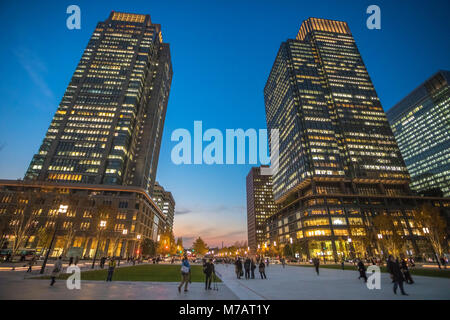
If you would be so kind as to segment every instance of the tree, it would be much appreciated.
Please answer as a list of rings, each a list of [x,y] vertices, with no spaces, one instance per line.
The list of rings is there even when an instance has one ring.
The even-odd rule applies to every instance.
[[[201,237],[198,237],[195,241],[192,246],[192,248],[196,254],[203,255],[207,253],[208,251],[208,247]]]
[[[178,237],[176,243],[176,247],[177,253],[181,253],[180,254],[184,251],[183,245],[183,241],[181,237]]]
[[[446,220],[441,216],[438,208],[434,207],[429,204],[423,204],[419,209],[414,211],[413,214],[414,220],[417,225],[423,229],[421,231],[430,243],[435,253],[441,257],[444,252],[444,246],[446,235]]]
[[[293,256],[293,252],[292,247],[288,244],[286,244],[283,249],[283,255],[286,257],[291,257]]]
[[[388,251],[396,257],[399,257],[401,252],[404,245],[404,242],[402,238],[401,233],[400,223],[394,217],[384,214],[380,214],[373,218],[373,224],[378,233],[383,237],[380,239],[384,246]]]
[[[175,239],[174,235],[172,231],[166,231],[160,235],[160,240],[158,244],[158,248],[157,250],[159,254],[163,255],[172,254],[176,254],[177,249],[176,246]]]
[[[37,247],[46,248],[49,246],[52,234],[52,228],[40,227],[37,232],[38,241],[37,246]]]
[[[149,238],[145,238],[142,243],[142,254],[146,256],[151,256],[149,257],[155,256],[157,249],[157,247],[156,242]]]

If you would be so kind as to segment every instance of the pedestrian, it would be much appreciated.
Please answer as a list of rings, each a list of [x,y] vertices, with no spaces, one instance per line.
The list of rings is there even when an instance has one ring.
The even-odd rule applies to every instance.
[[[72,255],[69,259],[69,266],[71,266],[72,265],[74,260],[73,256]]]
[[[114,257],[112,257],[109,262],[108,267],[108,273],[106,281],[112,281],[112,279],[116,265],[116,262]]]
[[[27,273],[30,272],[30,273],[32,272],[32,268],[36,261],[36,257],[34,254],[31,260],[30,260],[28,264],[29,266],[27,272]]]
[[[77,265],[79,261],[79,257],[77,256],[76,255],[74,264]]]
[[[62,256],[60,256],[56,261],[53,269],[51,275],[51,281],[50,286],[53,286],[55,282],[57,277],[59,277],[60,274],[62,270]]]
[[[249,279],[250,277],[250,272],[251,262],[249,258],[247,257],[244,263],[245,275],[245,279]]]
[[[205,274],[205,290],[211,290],[211,284],[212,276],[215,275],[215,270],[214,265],[212,261],[212,259],[207,259],[209,260],[205,262],[203,266],[203,271]]]
[[[238,257],[235,263],[235,270],[237,277],[237,279],[240,279],[242,275],[242,263],[239,257]]]
[[[403,295],[407,295],[404,290],[403,284],[404,278],[399,265],[398,261],[396,261],[392,255],[389,255],[389,257],[387,263],[387,268],[390,274],[394,284],[393,287],[394,294],[397,294],[397,288],[400,287],[401,293]]]
[[[100,268],[103,269],[105,264],[106,258],[105,257],[101,257],[100,262]]]
[[[441,257],[441,263],[444,268],[445,269],[446,269],[447,261],[445,257],[443,257],[445,256]]]
[[[266,267],[269,267],[269,258],[266,258]]]
[[[285,264],[286,264],[285,258],[281,258],[281,262],[284,269],[285,268]]]
[[[259,272],[262,280],[263,279],[267,279],[265,272],[265,265],[263,260],[262,259],[259,265]]]
[[[251,259],[251,279],[255,279],[255,273],[256,265],[253,259]]]
[[[341,266],[342,270],[345,270],[345,261],[343,258],[341,261]]]
[[[315,258],[313,258],[313,262],[317,275],[319,275],[319,271],[320,261],[317,257]]]
[[[359,275],[358,279],[359,279],[363,278],[366,283],[367,281],[366,268],[362,260],[360,258],[359,261],[357,265],[358,271],[359,271]]]
[[[181,292],[181,288],[183,285],[184,284],[185,285],[184,292],[187,292],[188,290],[188,284],[190,277],[190,265],[186,255],[185,254],[182,260],[181,271],[182,280],[178,287],[178,291]]]
[[[404,278],[407,283],[409,284],[413,284],[414,282],[409,271],[407,260],[408,259],[402,259],[401,265],[400,267],[403,273]]]

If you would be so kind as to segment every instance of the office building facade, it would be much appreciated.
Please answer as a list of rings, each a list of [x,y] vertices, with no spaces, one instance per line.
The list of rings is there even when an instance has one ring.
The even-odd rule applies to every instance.
[[[165,218],[166,222],[166,231],[171,232],[173,231],[173,227],[175,211],[175,201],[173,197],[171,192],[167,191],[157,182],[156,182],[153,190],[152,199],[158,206],[161,210]]]
[[[152,23],[149,15],[144,15],[112,12],[105,22],[99,22],[91,37],[52,121],[38,153],[34,156],[24,178],[28,180],[133,186],[144,188],[151,194],[155,181],[158,159],[172,76],[172,70],[169,45],[163,42],[160,24]]]
[[[81,250],[83,257],[94,257],[93,247],[100,241],[100,254],[117,255],[137,255],[141,253],[139,246],[146,239],[157,241],[159,234],[172,227],[173,221],[150,197],[154,188],[160,148],[172,76],[172,70],[169,45],[163,42],[160,24],[152,23],[149,15],[113,12],[106,21],[98,23],[93,33],[53,118],[39,151],[33,158],[23,181],[0,180],[0,216],[3,225],[2,240],[8,239],[7,246],[11,247],[17,244],[28,248],[49,249],[39,245],[42,239],[41,233],[56,232],[56,242],[51,251],[53,256],[63,253],[66,245]],[[99,218],[104,222],[99,225]]]
[[[450,197],[450,75],[450,71],[439,71],[408,95],[392,108],[387,111],[387,116],[411,177],[411,188],[419,192],[441,192],[446,197]]]
[[[247,223],[248,245],[250,249],[255,251],[264,244],[266,240],[265,233],[265,220],[276,213],[276,205],[273,200],[272,183],[272,177],[269,175],[261,175],[261,167],[252,167],[246,178],[247,206]]]
[[[408,172],[381,104],[347,23],[340,21],[310,18],[302,23],[296,38],[285,41],[281,45],[264,89],[267,128],[279,130],[279,170],[272,175],[274,200],[282,208],[266,222],[266,245],[270,246],[301,242],[306,257],[319,256],[329,260],[336,260],[349,255],[349,245],[361,255],[380,253],[380,249],[367,246],[365,241],[373,229],[372,218],[381,214],[397,217],[398,223],[405,226],[401,231],[407,242],[408,252],[418,253],[424,245],[420,229],[413,227],[411,209],[417,208],[418,200],[411,196]]]

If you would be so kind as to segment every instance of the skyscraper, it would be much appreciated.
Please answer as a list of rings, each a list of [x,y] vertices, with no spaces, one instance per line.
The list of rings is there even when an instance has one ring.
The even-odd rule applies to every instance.
[[[267,128],[279,130],[279,170],[272,175],[274,199],[281,209],[267,219],[266,240],[268,246],[282,247],[287,243],[300,242],[304,259],[313,256],[335,261],[345,256],[380,254],[383,249],[375,246],[377,240],[372,218],[380,215],[388,215],[393,218],[407,244],[404,249],[410,253],[425,252],[428,245],[421,237],[422,232],[412,220],[413,212],[422,202],[431,200],[412,196],[409,187],[409,176],[390,126],[350,30],[346,22],[314,18],[309,18],[302,23],[296,38],[287,40],[281,44],[264,90]],[[436,206],[449,207],[449,203],[438,198],[433,200]]]
[[[107,21],[99,22],[91,37],[52,121],[38,153],[34,156],[24,179],[33,180],[95,184],[124,185],[141,187],[151,193],[155,180],[163,128],[172,76],[172,70],[169,45],[163,42],[160,25],[152,23],[149,15],[122,13],[112,11]]]
[[[273,177],[275,200],[285,197],[310,180],[336,182],[348,178],[366,185],[359,186],[369,191],[378,189],[378,185],[388,185],[393,188],[406,184],[409,177],[388,122],[370,78],[348,26],[345,22],[313,18],[303,22],[295,40],[291,39],[282,43],[264,90],[267,123],[268,129],[280,129],[280,169]],[[325,184],[323,188],[332,188],[331,184]]]
[[[276,206],[273,200],[272,183],[272,177],[269,175],[261,175],[260,171],[260,167],[252,167],[246,178],[247,202],[247,216],[248,238],[248,245],[252,250],[256,250],[258,246],[263,244],[266,240],[265,233],[265,220],[276,212]]]
[[[152,24],[149,15],[122,13],[112,11],[107,20],[98,24],[83,54],[50,125],[39,151],[33,158],[23,181],[0,180],[0,214],[7,219],[6,225],[15,225],[24,232],[7,231],[10,247],[14,242],[57,257],[71,248],[76,250],[79,257],[92,257],[96,255],[134,257],[142,255],[141,245],[150,238],[157,243],[159,235],[172,226],[173,220],[150,197],[154,186],[162,135],[172,76],[172,71],[169,44],[163,43],[160,24]],[[51,249],[42,244],[41,230],[54,232],[55,242]],[[33,221],[24,225],[23,221]]]
[[[427,191],[438,189],[446,196],[450,196],[450,71],[439,71],[409,94],[386,113],[411,177],[411,188],[417,191]]]
[[[154,202],[158,205],[166,219],[166,231],[173,231],[173,226],[175,210],[175,201],[173,197],[171,192],[167,191],[156,181],[153,191],[152,198]]]

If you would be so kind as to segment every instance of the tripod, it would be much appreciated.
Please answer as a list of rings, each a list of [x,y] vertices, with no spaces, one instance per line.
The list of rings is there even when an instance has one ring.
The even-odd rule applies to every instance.
[[[213,290],[219,291],[218,290],[217,280],[216,278],[216,274],[214,271],[213,276]]]

